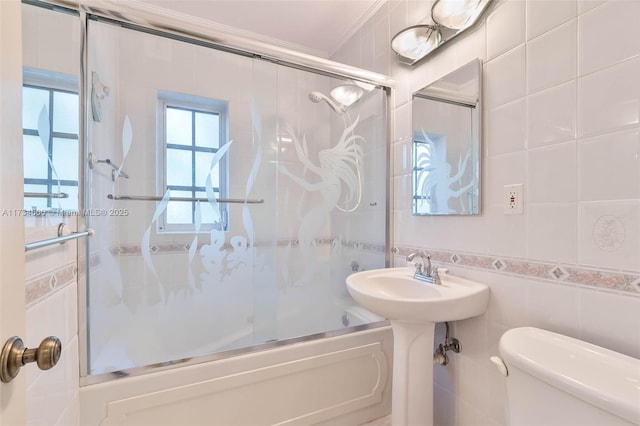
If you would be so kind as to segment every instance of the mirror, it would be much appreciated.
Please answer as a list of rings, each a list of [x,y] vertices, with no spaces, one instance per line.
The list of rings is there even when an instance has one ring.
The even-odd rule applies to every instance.
[[[482,65],[481,60],[477,59],[414,93],[412,99],[412,211],[414,215],[478,215],[480,210],[480,200],[481,110],[481,83]]]

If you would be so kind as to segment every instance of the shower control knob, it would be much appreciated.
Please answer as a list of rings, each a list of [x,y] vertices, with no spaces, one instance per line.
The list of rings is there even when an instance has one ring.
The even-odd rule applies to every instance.
[[[0,355],[0,380],[5,383],[8,383],[16,377],[21,367],[32,362],[36,362],[37,366],[42,370],[47,370],[56,365],[59,360],[61,355],[62,345],[60,339],[54,336],[50,336],[44,339],[37,349],[29,349],[25,348],[22,340],[16,336],[12,336],[5,344]]]

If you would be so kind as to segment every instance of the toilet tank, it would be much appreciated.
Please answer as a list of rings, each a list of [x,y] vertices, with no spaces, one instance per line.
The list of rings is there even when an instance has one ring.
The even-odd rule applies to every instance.
[[[509,424],[513,426],[533,425],[538,426],[597,426],[640,425],[640,360],[579,340],[548,331],[530,327],[510,329],[500,338],[499,351],[507,370],[507,400]]]

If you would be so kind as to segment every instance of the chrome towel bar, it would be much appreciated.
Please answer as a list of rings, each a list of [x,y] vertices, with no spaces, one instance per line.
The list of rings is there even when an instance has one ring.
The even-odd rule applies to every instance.
[[[84,231],[78,232],[74,232],[65,235],[65,231],[66,225],[61,223],[58,227],[58,237],[47,239],[25,244],[25,252],[55,244],[61,244],[65,242],[83,237],[86,237],[94,235],[95,231],[89,228]]]
[[[61,192],[59,193],[47,193],[29,192],[25,192],[23,197],[34,198],[69,198],[69,194]]]
[[[160,201],[164,198],[161,196],[146,196],[124,195],[119,195],[107,194],[107,199],[117,200],[140,201]],[[215,200],[219,203],[256,204],[263,204],[265,199],[245,199],[223,198],[218,198]],[[187,202],[194,202],[198,201],[203,202],[208,202],[208,198],[178,197],[170,197],[168,201]]]

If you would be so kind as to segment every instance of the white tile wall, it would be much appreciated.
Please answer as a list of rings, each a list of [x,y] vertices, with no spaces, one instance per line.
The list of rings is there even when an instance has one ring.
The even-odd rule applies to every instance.
[[[528,151],[528,194],[525,199],[529,202],[535,203],[540,202],[562,202],[577,201],[577,154],[575,141],[564,143]]]
[[[631,60],[616,64],[597,72],[590,74],[578,79],[578,136],[582,137],[597,133],[614,131],[623,127],[636,126],[640,123],[640,80],[636,78],[640,71],[640,57]]]
[[[397,82],[394,137],[394,245],[436,250],[469,251],[486,255],[552,263],[568,268],[575,266],[601,271],[625,271],[640,278],[640,148],[638,139],[640,119],[640,24],[640,2],[623,0],[506,0],[494,2],[484,24],[412,69],[398,66],[395,57],[390,54],[388,68]],[[453,267],[451,272],[489,284],[492,294],[487,315],[455,323],[455,334],[464,344],[463,354],[455,355],[450,367],[436,369],[435,425],[505,425],[505,382],[484,356],[496,354],[499,337],[509,328],[530,324],[576,337],[640,358],[639,296],[514,275]],[[405,105],[411,92],[446,74],[475,56],[484,60],[483,212],[480,217],[411,217],[407,181],[407,129]],[[504,215],[502,204],[504,185],[524,183],[524,215]],[[396,31],[404,12],[403,0],[388,2],[392,17],[388,25]],[[376,50],[385,39],[384,13],[375,21]],[[410,2],[408,23],[428,21],[426,8],[420,16],[413,15]],[[622,28],[603,34],[593,28]]]
[[[531,203],[529,208],[527,228],[529,232],[527,236],[528,248],[526,257],[565,264],[575,264],[577,260],[577,233],[578,225],[575,219],[577,212],[577,202],[570,203]]]
[[[492,13],[487,19],[487,59],[492,59],[504,53],[521,44],[525,41],[525,2],[519,1],[512,1],[510,2],[505,2]]]
[[[577,12],[577,0],[540,0],[526,2],[527,39],[528,40],[538,36],[551,29],[575,17]]]
[[[527,98],[527,147],[533,148],[574,139],[576,135],[576,81],[568,82],[534,94]]]
[[[575,296],[579,295],[579,291],[576,287],[553,284],[542,282],[537,282],[529,287],[529,292],[528,297],[530,304],[530,325],[541,328],[554,330],[559,333],[572,336],[578,336],[580,327],[580,298]],[[553,293],[552,299],[548,296]]]
[[[602,346],[637,357],[640,352],[640,341],[633,338],[621,339],[617,336],[640,336],[640,318],[637,314],[639,305],[637,297],[622,297],[618,295],[584,290],[579,290],[579,297],[579,319],[579,337],[587,341],[594,342]],[[636,311],[636,315],[630,314]],[[615,333],[610,332],[615,329]]]
[[[483,106],[490,109],[504,104],[513,100],[521,98],[525,95],[526,75],[525,47],[522,45],[487,63],[485,75],[483,75],[485,83],[484,88],[484,99]]]
[[[592,138],[582,140],[579,144],[579,186],[580,190],[579,197],[580,201],[591,201],[611,199],[617,200],[624,199],[640,199],[640,180],[638,175],[640,168],[640,132],[637,128],[629,131],[607,134]]]
[[[577,43],[576,26],[576,21],[572,20],[532,40],[527,43],[527,79],[528,93],[539,91],[573,79],[576,75],[576,56],[575,52]]]
[[[610,0],[577,0],[578,4],[578,13],[579,15],[588,11]]]
[[[489,111],[488,134],[488,147],[490,156],[496,156],[524,150],[526,143],[526,102],[524,98],[500,106]]]
[[[611,1],[580,16],[578,26],[578,36],[580,43],[578,54],[580,75],[584,75],[636,56],[640,54],[640,18],[640,2],[624,0],[622,1]],[[608,23],[615,26],[616,31],[593,31],[604,23]]]
[[[489,231],[490,253],[497,256],[526,257],[527,218],[528,212],[523,215],[516,215],[502,216],[503,208],[501,204],[487,206],[485,211],[489,217]]]
[[[77,307],[77,285],[73,284],[36,303],[27,309],[27,327],[24,344],[28,347],[37,347],[44,337],[54,335],[60,338],[62,345],[62,353],[59,363],[50,370],[44,371],[40,370],[33,365],[27,367],[27,421],[29,425],[47,425],[62,424],[71,425],[78,424],[78,416],[77,403],[79,392]]]

